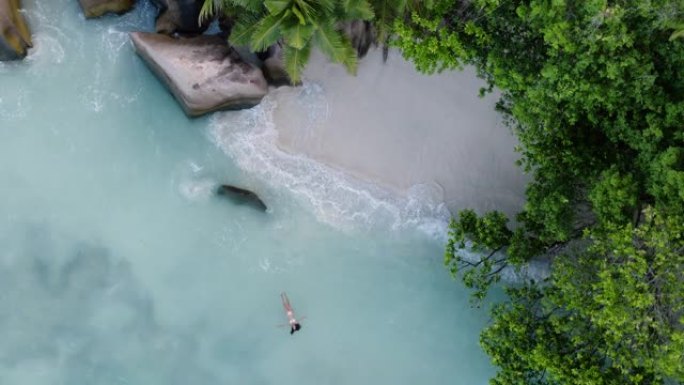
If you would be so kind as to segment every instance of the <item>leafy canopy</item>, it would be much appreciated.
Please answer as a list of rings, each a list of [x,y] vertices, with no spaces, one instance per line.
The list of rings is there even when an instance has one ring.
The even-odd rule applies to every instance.
[[[510,302],[496,307],[492,324],[482,335],[482,345],[501,369],[493,384],[659,384],[684,381],[684,343],[683,276],[684,190],[684,39],[680,39],[684,7],[682,0],[476,0],[460,2],[441,0],[430,9],[412,13],[408,21],[395,21],[395,44],[421,70],[429,73],[473,65],[488,83],[484,93],[496,87],[503,93],[498,106],[519,139],[520,164],[533,178],[526,190],[527,203],[516,218],[517,228],[509,228],[506,217],[497,212],[480,215],[465,209],[452,222],[444,261],[453,274],[461,274],[466,285],[473,288],[475,297],[481,299],[504,267],[518,267],[541,254],[552,260],[552,275],[544,282],[509,288]]]
[[[422,2],[403,0],[268,0],[264,1],[250,0],[204,0],[200,19],[206,18],[217,14],[225,13],[236,22],[229,39],[232,44],[248,46],[255,52],[265,51],[270,46],[279,42],[283,43],[285,68],[294,83],[300,82],[302,71],[308,61],[312,48],[317,48],[329,57],[332,61],[343,64],[351,73],[355,73],[357,66],[357,54],[350,43],[349,38],[341,32],[341,23],[358,20],[371,21],[379,32],[379,38],[384,40],[389,34],[388,28],[396,18],[404,14],[407,7],[416,6]]]
[[[684,217],[668,217],[649,208],[642,224],[636,228],[628,224],[604,236],[592,237],[592,245],[578,256],[563,256],[555,259],[553,274],[550,285],[527,285],[521,288],[509,288],[510,303],[496,305],[493,314],[494,321],[481,335],[481,345],[501,369],[492,384],[581,384],[585,385],[663,384],[666,378],[680,382],[684,380],[684,299],[681,295],[684,291],[684,257],[682,253],[684,246]]]

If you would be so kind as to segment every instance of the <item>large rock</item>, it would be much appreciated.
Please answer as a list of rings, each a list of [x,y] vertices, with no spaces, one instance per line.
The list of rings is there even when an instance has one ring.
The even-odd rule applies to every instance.
[[[341,28],[342,31],[347,37],[356,51],[359,58],[365,57],[371,45],[375,44],[377,37],[377,32],[374,26],[370,22],[361,20],[354,20],[342,23]]]
[[[199,24],[199,15],[204,0],[151,0],[159,9],[159,13],[156,22],[155,30],[159,33],[170,35],[176,34],[193,35],[201,34],[207,29],[209,22]]]
[[[133,8],[135,0],[79,0],[82,9],[86,18],[94,18],[99,17],[107,13],[113,13],[122,14],[127,12]]]
[[[24,18],[19,12],[21,5],[20,0],[0,0],[0,61],[23,59],[27,54],[28,48],[32,47],[31,36],[28,26]]]
[[[131,38],[138,53],[146,62],[157,76],[163,81],[180,103],[187,115],[196,116],[218,110],[250,108],[258,104],[268,91],[268,86],[260,69],[244,62],[233,48],[228,45],[225,39],[217,36],[202,36],[179,39],[159,34],[140,32],[132,32]]]

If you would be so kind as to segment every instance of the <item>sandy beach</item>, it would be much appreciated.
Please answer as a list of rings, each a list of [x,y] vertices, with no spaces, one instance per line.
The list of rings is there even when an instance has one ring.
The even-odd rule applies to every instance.
[[[274,113],[275,126],[278,132],[278,146],[286,152],[305,155],[365,181],[379,184],[400,194],[405,194],[412,186],[427,185],[436,192],[452,212],[468,207],[481,211],[497,209],[513,215],[524,204],[524,188],[527,178],[514,163],[518,156],[514,151],[516,140],[494,109],[497,95],[478,97],[478,91],[484,84],[471,68],[429,76],[420,74],[396,52],[390,52],[389,60],[383,64],[380,50],[372,51],[360,63],[357,76],[349,75],[341,66],[329,63],[320,55],[314,55],[305,73],[305,82],[310,86],[319,87],[327,104],[315,118],[300,104],[295,103],[291,93],[303,92],[297,88],[281,87],[276,92],[277,107]]]

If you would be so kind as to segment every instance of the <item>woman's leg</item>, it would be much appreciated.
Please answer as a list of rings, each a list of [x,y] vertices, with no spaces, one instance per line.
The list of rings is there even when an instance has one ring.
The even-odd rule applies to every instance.
[[[285,292],[284,292],[282,293],[281,294],[281,299],[284,307],[286,311],[292,311],[292,309],[288,298]]]

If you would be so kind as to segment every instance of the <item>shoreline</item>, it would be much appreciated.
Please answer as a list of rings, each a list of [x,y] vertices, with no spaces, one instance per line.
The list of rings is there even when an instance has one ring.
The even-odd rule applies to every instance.
[[[272,116],[277,134],[276,146],[285,153],[303,155],[362,181],[375,184],[406,197],[415,187],[426,188],[454,214],[460,209],[472,208],[479,212],[497,209],[512,217],[524,205],[524,189],[528,179],[514,163],[518,156],[514,151],[517,141],[494,108],[498,95],[491,94],[479,99],[478,91],[485,83],[470,69],[431,75],[420,74],[395,51],[391,51],[387,63],[382,63],[381,50],[370,50],[367,57],[360,61],[357,76],[349,75],[341,66],[329,63],[320,53],[314,53],[306,70],[304,87],[283,87],[271,90],[277,105]]]

